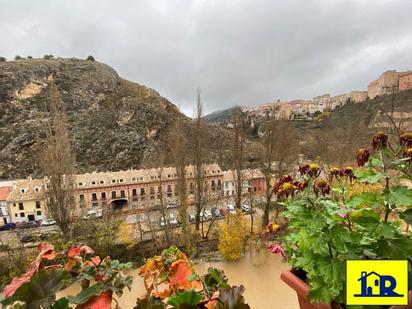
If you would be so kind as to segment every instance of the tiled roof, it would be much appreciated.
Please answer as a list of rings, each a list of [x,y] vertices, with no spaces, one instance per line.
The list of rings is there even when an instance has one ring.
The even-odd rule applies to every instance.
[[[0,201],[6,201],[9,195],[12,190],[12,186],[8,186],[6,187],[0,187]]]
[[[7,199],[8,201],[31,200],[41,199],[43,191],[44,183],[44,179],[24,179],[22,180],[18,180],[14,183],[13,189]]]

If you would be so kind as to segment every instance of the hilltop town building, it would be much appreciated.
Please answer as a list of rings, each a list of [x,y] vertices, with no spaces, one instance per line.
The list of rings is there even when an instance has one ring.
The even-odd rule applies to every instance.
[[[384,95],[392,94],[391,93],[405,90],[410,88],[405,88],[408,83],[407,82],[408,78],[403,81],[402,90],[401,87],[400,79],[405,76],[410,75],[412,72],[410,71],[402,72],[398,72],[395,70],[388,70],[379,76],[377,80],[371,82],[368,86],[368,96],[371,100],[377,96]]]
[[[399,91],[404,91],[410,89],[412,89],[412,72],[408,72],[410,73],[404,74],[404,75],[400,77],[399,82]]]

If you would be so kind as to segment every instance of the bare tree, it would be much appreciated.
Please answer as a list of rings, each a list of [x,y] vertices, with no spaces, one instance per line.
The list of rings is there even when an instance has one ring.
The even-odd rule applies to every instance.
[[[236,181],[235,184],[236,191],[235,198],[235,204],[238,209],[241,207],[242,189],[243,182],[242,177],[242,171],[244,163],[244,150],[245,142],[244,121],[244,117],[240,108],[237,108],[233,113],[232,119],[233,123],[233,137],[232,154],[233,168],[235,172]]]
[[[172,154],[173,159],[176,170],[177,178],[177,183],[176,187],[178,196],[179,204],[179,215],[182,228],[183,241],[187,251],[190,247],[190,236],[188,222],[188,198],[186,180],[186,167],[188,159],[186,154],[187,150],[187,141],[184,130],[184,122],[182,118],[176,119],[176,121],[171,138]]]
[[[273,194],[272,185],[272,180],[275,176],[280,177],[289,172],[291,166],[295,164],[299,154],[299,144],[298,135],[294,126],[290,121],[280,120],[276,120],[273,116],[263,125],[264,131],[262,141],[262,154],[260,163],[260,167],[265,179],[265,206],[262,221],[263,226],[267,225],[269,221],[269,212],[271,207]]]
[[[203,106],[201,100],[200,88],[197,92],[197,104],[196,113],[193,124],[193,158],[195,174],[195,203],[196,209],[195,226],[195,230],[198,231],[200,230],[201,213],[203,206],[205,194],[204,193],[204,182],[205,170],[204,157],[205,149],[204,145],[205,141],[205,134],[206,126],[203,119]]]
[[[64,236],[68,238],[71,211],[75,205],[73,193],[75,186],[75,159],[71,149],[70,139],[67,127],[68,125],[65,111],[61,97],[54,82],[49,82],[49,94],[48,109],[50,113],[50,119],[47,123],[42,134],[45,138],[39,141],[40,146],[39,157],[39,164],[46,176],[45,191],[45,204],[48,215],[55,219],[57,224],[62,231]]]

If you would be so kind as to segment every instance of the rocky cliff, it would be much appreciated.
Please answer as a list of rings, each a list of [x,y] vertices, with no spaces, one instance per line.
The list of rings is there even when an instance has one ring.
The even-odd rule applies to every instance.
[[[69,127],[79,172],[119,170],[139,167],[143,165],[156,165],[160,153],[170,160],[168,137],[175,121],[183,117],[190,132],[189,120],[170,102],[152,89],[123,79],[110,67],[98,62],[74,59],[28,59],[0,63],[0,178],[14,178],[42,174],[36,163],[36,139],[42,122],[46,121],[49,115],[46,111],[46,104],[48,97],[48,80],[54,80],[62,97],[69,121]],[[219,160],[228,163],[228,158],[223,158],[220,149],[228,148],[229,132],[220,128],[212,128],[207,136],[210,142],[208,156],[209,160]]]

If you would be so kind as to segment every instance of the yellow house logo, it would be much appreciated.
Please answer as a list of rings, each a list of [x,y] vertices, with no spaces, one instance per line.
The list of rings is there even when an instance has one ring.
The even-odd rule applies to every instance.
[[[403,260],[348,260],[346,264],[346,301],[347,305],[404,305],[408,304],[408,262]]]

